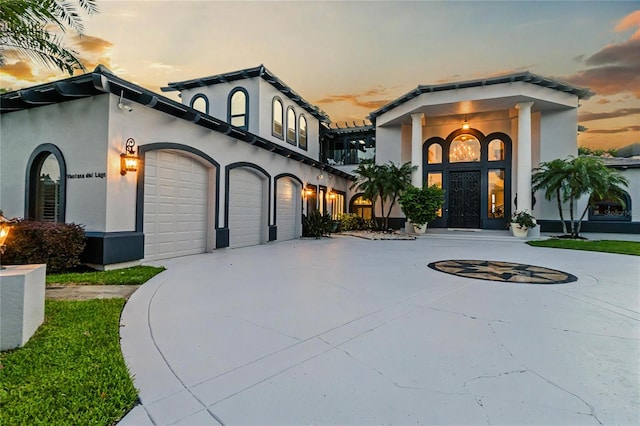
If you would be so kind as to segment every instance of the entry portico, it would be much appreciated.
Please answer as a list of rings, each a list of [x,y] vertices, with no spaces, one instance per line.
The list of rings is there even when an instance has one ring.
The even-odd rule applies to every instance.
[[[375,125],[377,140],[377,163],[394,162],[411,162],[416,168],[412,178],[413,186],[439,184],[446,190],[445,206],[440,217],[429,226],[473,228],[503,228],[505,221],[514,210],[528,210],[538,217],[554,216],[553,206],[547,206],[545,200],[535,200],[531,190],[531,168],[540,162],[577,154],[577,111],[580,99],[588,99],[593,93],[586,89],[575,87],[527,72],[505,76],[448,84],[420,86],[372,113],[369,117]]]

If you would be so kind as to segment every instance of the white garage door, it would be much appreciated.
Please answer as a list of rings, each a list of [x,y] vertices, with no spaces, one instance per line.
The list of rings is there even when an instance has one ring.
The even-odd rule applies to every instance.
[[[266,224],[264,210],[263,180],[260,176],[249,170],[241,168],[231,169],[229,176],[229,240],[230,247],[242,247],[261,244],[263,241],[263,235]]]
[[[206,252],[207,235],[207,207],[208,169],[198,161],[190,157],[173,152],[161,150],[146,152],[145,159],[144,212],[145,260],[154,260]]]
[[[291,179],[285,178],[280,178],[277,183],[276,213],[277,229],[277,241],[283,241],[298,238],[300,233],[300,228],[299,224],[301,220],[300,207],[300,194],[298,188]]]

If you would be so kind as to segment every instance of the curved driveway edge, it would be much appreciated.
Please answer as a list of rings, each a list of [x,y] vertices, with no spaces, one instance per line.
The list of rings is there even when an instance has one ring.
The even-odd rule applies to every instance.
[[[168,424],[227,425],[343,424],[640,424],[640,386],[638,375],[640,320],[639,257],[530,247],[519,241],[452,240],[430,236],[411,241],[372,241],[340,236],[329,239],[284,242],[167,260],[167,269],[137,290],[126,304],[121,321],[121,346],[142,402],[124,418],[120,425]],[[530,264],[559,270],[578,276],[578,282],[554,285],[516,284],[477,280],[445,274],[426,267],[431,262],[449,259],[497,260]]]

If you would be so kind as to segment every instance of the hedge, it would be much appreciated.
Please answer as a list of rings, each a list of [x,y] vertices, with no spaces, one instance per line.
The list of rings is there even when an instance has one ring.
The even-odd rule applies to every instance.
[[[83,225],[22,220],[16,223],[6,241],[6,251],[2,258],[2,264],[10,264],[14,265],[25,264],[47,264],[47,273],[54,273],[68,270],[80,264],[80,256],[85,246],[85,237]]]

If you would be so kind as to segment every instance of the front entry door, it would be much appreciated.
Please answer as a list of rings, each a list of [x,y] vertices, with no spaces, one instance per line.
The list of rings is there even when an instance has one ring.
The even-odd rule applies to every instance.
[[[455,228],[480,228],[480,171],[460,171],[449,173],[448,198],[448,227]]]

